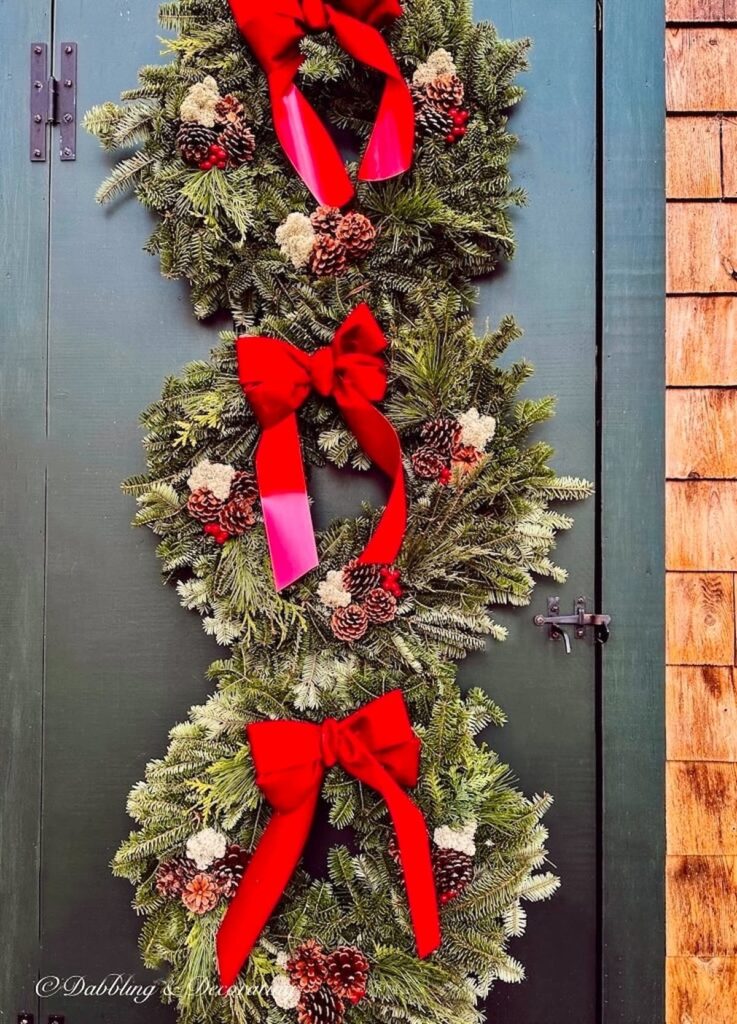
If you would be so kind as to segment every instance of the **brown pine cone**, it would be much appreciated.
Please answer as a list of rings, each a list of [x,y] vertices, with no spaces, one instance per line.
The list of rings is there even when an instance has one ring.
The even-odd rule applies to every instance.
[[[207,488],[202,487],[192,492],[187,503],[187,510],[193,518],[204,524],[217,522],[224,503]]]
[[[237,120],[228,124],[219,136],[218,143],[226,150],[231,166],[238,167],[253,160],[256,147],[256,141],[252,131],[244,121]]]
[[[242,119],[244,113],[244,109],[243,105],[234,94],[228,94],[219,100],[215,108],[215,115],[218,121],[222,123],[228,122],[235,123]]]
[[[235,498],[227,501],[221,508],[218,519],[219,526],[233,537],[242,535],[255,524],[256,518],[253,508],[253,501],[249,499]]]
[[[299,1024],[342,1024],[344,1016],[344,1004],[342,999],[327,986],[323,986],[316,991],[303,993],[297,1008],[297,1016]]]
[[[310,255],[309,264],[310,270],[317,276],[341,276],[347,268],[347,255],[344,245],[331,235],[320,234],[316,236],[312,251]]]
[[[184,888],[197,872],[196,866],[192,860],[185,856],[179,855],[160,863],[157,869],[155,882],[157,891],[163,895],[171,897],[180,896]]]
[[[329,954],[327,962],[327,984],[334,993],[355,1005],[363,999],[366,994],[367,981],[370,968],[369,961],[360,949],[350,946],[341,946]]]
[[[336,638],[345,642],[351,643],[361,639],[366,634],[369,624],[367,614],[361,605],[352,603],[345,607],[340,607],[335,610],[331,618],[331,628]]]
[[[376,229],[368,217],[356,211],[351,211],[344,216],[336,232],[336,237],[344,246],[349,257],[356,260],[364,259],[373,248],[378,234]]]
[[[223,857],[216,859],[210,867],[210,872],[219,886],[221,894],[228,900],[232,899],[236,892],[244,874],[250,858],[249,852],[237,844],[229,844]]]
[[[239,498],[254,501],[258,498],[259,493],[255,475],[248,471],[240,470],[235,473],[232,481],[229,496],[230,499]]]
[[[424,479],[438,479],[447,467],[448,459],[435,449],[428,446],[423,446],[415,451],[412,456],[412,462],[413,468],[417,476]]]
[[[308,939],[295,949],[287,962],[287,972],[292,983],[304,992],[316,992],[323,984],[327,975],[327,960],[322,946],[315,939]]]
[[[187,909],[196,914],[201,915],[211,911],[217,904],[220,897],[220,889],[213,877],[207,873],[202,872],[197,874],[187,883],[182,892],[181,898],[184,905]]]
[[[375,564],[367,563],[362,563],[355,559],[343,568],[343,586],[356,601],[363,598],[372,590],[381,585],[381,567]]]
[[[374,624],[384,624],[390,622],[396,617],[397,609],[397,600],[392,594],[381,588],[377,588],[369,592],[363,604],[369,623]]]
[[[425,92],[430,103],[440,109],[448,112],[462,106],[465,92],[463,83],[457,75],[442,75],[425,85]]]
[[[335,236],[338,228],[343,219],[343,215],[338,207],[323,206],[318,207],[311,215],[310,219],[312,226],[316,233]]]
[[[187,122],[182,123],[177,133],[176,142],[177,148],[183,160],[189,165],[197,166],[208,157],[210,146],[217,142],[217,132],[212,128],[202,125],[197,122]]]
[[[473,879],[473,860],[469,855],[462,852],[445,848],[441,849],[435,848],[432,853],[433,867],[438,898],[442,906],[460,895]]]
[[[430,103],[422,87],[415,86],[414,89],[423,96],[421,102],[415,101],[415,119],[418,129],[427,134],[435,134],[445,136],[451,132],[454,126],[453,121],[449,114]]]
[[[451,417],[439,416],[424,423],[421,429],[421,438],[425,445],[449,457],[460,440],[462,429],[459,423]]]

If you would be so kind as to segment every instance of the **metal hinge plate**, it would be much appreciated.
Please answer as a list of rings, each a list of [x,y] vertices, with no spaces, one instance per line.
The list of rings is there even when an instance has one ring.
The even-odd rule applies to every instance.
[[[59,153],[61,161],[72,161],[76,160],[77,56],[77,44],[72,42],[62,43],[60,55],[60,80],[49,74],[48,47],[46,43],[31,43],[30,110],[30,158],[32,162],[46,162],[48,149],[48,125],[59,125],[60,131]]]

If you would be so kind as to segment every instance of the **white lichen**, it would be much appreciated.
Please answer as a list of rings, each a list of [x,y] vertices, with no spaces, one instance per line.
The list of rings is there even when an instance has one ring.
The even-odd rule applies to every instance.
[[[483,452],[495,434],[497,425],[494,416],[481,416],[476,408],[472,407],[467,412],[460,414],[456,418],[461,427],[461,444],[475,447],[478,451]]]
[[[216,122],[216,107],[221,98],[217,84],[214,78],[208,76],[203,81],[190,86],[180,108],[180,117],[183,122],[195,122],[208,127],[213,127]]]
[[[186,846],[186,854],[195,864],[199,870],[206,870],[215,860],[224,856],[227,846],[227,839],[224,834],[212,828],[205,828],[188,839]]]
[[[446,50],[442,48],[431,53],[427,60],[418,66],[413,75],[413,83],[417,85],[426,85],[442,76],[453,76],[457,74],[457,69],[451,54]]]
[[[283,255],[298,269],[304,268],[308,262],[315,244],[316,234],[308,216],[300,213],[294,212],[288,215],[286,219],[276,230],[276,240]]]
[[[477,821],[471,820],[459,829],[454,829],[449,826],[441,826],[435,829],[434,838],[435,845],[440,849],[449,849],[466,854],[471,858],[476,854],[475,836],[477,828]]]
[[[207,459],[202,459],[194,468],[187,481],[190,490],[195,491],[202,488],[208,489],[221,501],[227,500],[236,470],[230,465],[211,462]]]
[[[317,590],[318,596],[322,604],[331,609],[346,607],[350,604],[352,599],[350,592],[345,589],[343,582],[343,575],[342,571],[330,571],[327,575],[326,579],[319,584]]]
[[[271,984],[271,994],[274,1001],[278,1007],[284,1010],[291,1010],[297,1007],[300,1001],[301,993],[300,989],[296,986],[294,986],[286,975],[279,974],[274,977]]]

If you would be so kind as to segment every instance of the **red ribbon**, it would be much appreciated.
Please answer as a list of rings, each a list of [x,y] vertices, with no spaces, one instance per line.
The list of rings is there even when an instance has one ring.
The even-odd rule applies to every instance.
[[[424,958],[440,946],[440,926],[428,835],[423,815],[404,790],[417,785],[421,742],[413,732],[402,693],[397,690],[378,698],[341,721],[329,717],[320,725],[297,721],[265,721],[246,727],[256,772],[256,782],[274,812],[219,929],[216,944],[220,980],[224,989],[231,987],[281,897],[297,865],[310,832],[325,772],[335,765],[379,793],[387,805],[394,826],[419,958]]]
[[[384,75],[386,80],[375,123],[358,175],[362,180],[383,180],[404,172],[411,166],[414,143],[414,113],[411,93],[379,29],[403,14],[398,0],[289,0],[229,0],[235,20],[266,74],[270,92],[275,130],[285,152],[306,185],[320,203],[331,206],[343,206],[353,198],[354,190],[340,155],[324,124],[295,84],[295,77],[304,59],[299,44],[308,33],[332,30],[342,48],[357,60]]]
[[[360,562],[388,565],[394,562],[403,542],[407,514],[401,445],[394,427],[374,405],[384,397],[386,386],[386,368],[383,354],[388,342],[366,303],[358,305],[338,329],[331,344],[310,355],[278,338],[247,336],[236,339],[239,379],[263,431],[255,456],[255,466],[277,589],[281,589],[319,564],[311,522],[296,413],[313,388],[324,397],[333,397],[346,423],[369,459],[393,480],[385,510],[373,534],[359,558]]]

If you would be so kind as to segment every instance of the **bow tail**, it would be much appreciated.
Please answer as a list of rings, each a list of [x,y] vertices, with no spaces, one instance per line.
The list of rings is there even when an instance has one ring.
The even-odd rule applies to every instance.
[[[372,755],[362,757],[360,764],[350,763],[350,772],[358,779],[378,792],[386,803],[394,826],[414,933],[418,957],[422,959],[434,952],[441,944],[441,936],[437,896],[427,829],[423,813],[386,770]]]
[[[359,168],[358,177],[362,180],[385,180],[407,171],[412,165],[415,134],[414,106],[409,88],[383,36],[376,28],[331,7],[330,17],[338,42],[355,59],[387,77],[371,136]]]
[[[270,78],[270,90],[275,131],[284,151],[307,187],[319,203],[330,206],[342,207],[353,198],[354,190],[340,155],[327,129],[315,111],[293,81],[285,82],[281,76]]]
[[[225,992],[234,982],[281,898],[301,857],[313,821],[319,793],[320,779],[308,797],[293,810],[288,812],[275,811],[250,861],[236,893],[219,927],[216,939],[217,962],[221,986]]]
[[[291,415],[264,430],[255,456],[255,466],[276,589],[281,590],[317,566],[319,561],[310,510],[296,418]]]
[[[403,543],[407,521],[407,507],[401,445],[397,432],[380,410],[353,391],[350,395],[336,396],[343,417],[369,459],[387,475],[393,483],[382,517],[368,543],[359,557],[358,562],[391,565],[396,559]]]

